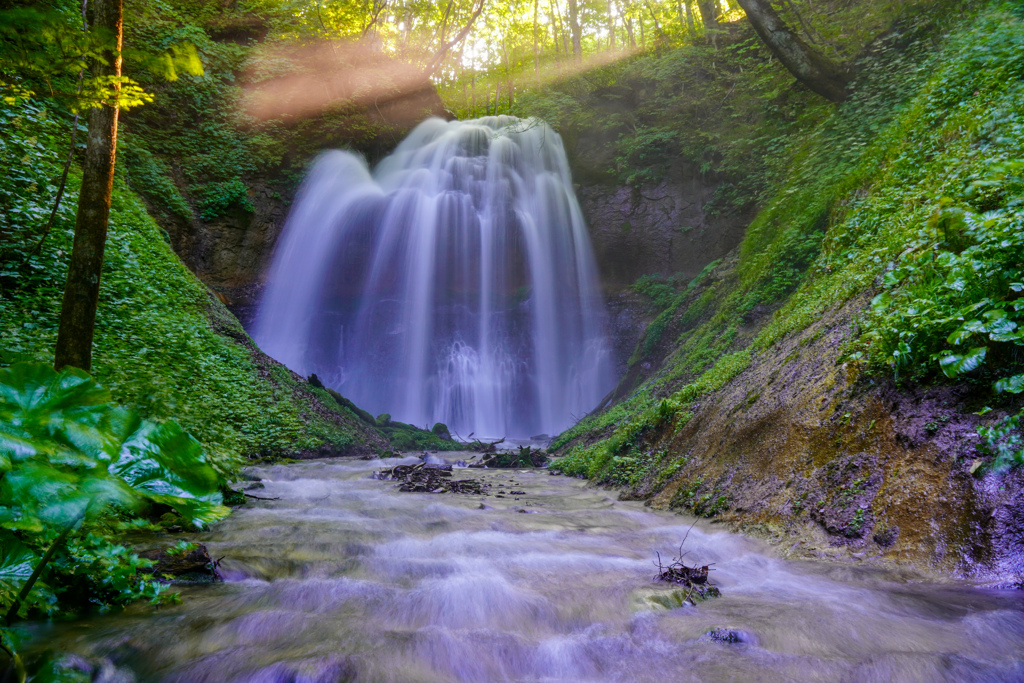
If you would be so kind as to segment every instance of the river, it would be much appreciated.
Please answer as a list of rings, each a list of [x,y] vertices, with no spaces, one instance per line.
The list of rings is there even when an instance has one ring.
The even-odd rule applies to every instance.
[[[401,493],[391,483],[368,478],[382,462],[340,459],[250,468],[266,487],[252,493],[279,500],[254,501],[208,532],[192,536],[222,560],[224,583],[182,588],[183,604],[159,609],[139,605],[122,613],[37,628],[35,647],[50,646],[108,660],[104,681],[246,682],[425,681],[971,681],[1024,680],[1024,597],[1019,592],[984,590],[956,583],[934,584],[906,573],[861,564],[784,561],[760,542],[698,522],[686,538],[687,563],[713,564],[712,580],[723,591],[720,598],[669,609],[679,594],[654,580],[656,552],[672,557],[694,520],[616,500],[616,493],[543,471],[455,469],[455,477],[482,477],[492,484],[489,496]]]

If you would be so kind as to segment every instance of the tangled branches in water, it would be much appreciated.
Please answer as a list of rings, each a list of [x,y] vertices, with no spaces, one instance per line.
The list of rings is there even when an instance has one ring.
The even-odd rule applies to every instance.
[[[713,563],[706,565],[686,565],[683,560],[688,553],[683,552],[683,546],[689,534],[689,530],[681,543],[676,557],[668,564],[663,564],[660,554],[658,552],[656,564],[658,572],[654,580],[673,583],[689,589],[687,595],[683,598],[683,602],[695,602],[691,599],[694,595],[701,600],[720,596],[720,590],[709,581],[709,574],[713,569]]]
[[[473,479],[452,479],[452,465],[432,465],[423,463],[412,465],[400,465],[375,472],[371,477],[380,480],[394,480],[400,482],[396,485],[400,491],[407,492],[438,493],[456,493],[480,495],[485,493],[484,489],[490,485]]]

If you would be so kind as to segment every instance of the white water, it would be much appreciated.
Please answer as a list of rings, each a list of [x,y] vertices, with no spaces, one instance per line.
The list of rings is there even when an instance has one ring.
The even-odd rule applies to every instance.
[[[559,433],[595,406],[614,384],[596,267],[559,135],[540,122],[503,116],[464,121],[425,120],[371,174],[361,157],[336,151],[322,155],[305,182],[283,232],[256,318],[254,338],[265,352],[303,375],[313,374],[372,413],[389,412],[395,419],[426,427],[440,420],[463,436],[524,436]]]
[[[962,683],[1024,680],[1024,598],[1019,591],[980,590],[959,584],[933,585],[908,572],[892,571],[868,558],[859,564],[785,561],[758,542],[722,531],[714,525],[651,510],[581,481],[534,471],[455,469],[454,478],[474,477],[492,483],[488,496],[400,493],[392,483],[368,478],[384,462],[341,459],[252,469],[266,487],[253,492],[268,500],[254,500],[208,532],[186,537],[206,544],[213,557],[222,559],[225,583],[184,588],[182,605],[160,608],[139,604],[120,614],[86,616],[74,621],[27,624],[30,656],[46,648],[84,656],[107,672],[93,680],[180,683],[474,683],[693,682]],[[712,577],[723,597],[681,607],[678,587],[654,581],[654,559],[673,557],[684,538],[688,564],[715,563]],[[717,629],[733,629],[742,642],[724,644],[704,635]],[[182,539],[175,534],[159,543],[166,547]]]

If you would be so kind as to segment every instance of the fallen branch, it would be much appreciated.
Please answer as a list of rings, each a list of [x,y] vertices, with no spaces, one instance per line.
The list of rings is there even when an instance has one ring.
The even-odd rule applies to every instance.
[[[257,496],[247,493],[243,492],[243,496],[257,500],[270,501],[274,501],[281,499],[277,497],[261,497]]]
[[[709,574],[713,569],[714,562],[703,566],[695,565],[691,566],[684,563],[683,560],[688,553],[683,552],[683,546],[690,530],[689,530],[681,543],[676,557],[668,564],[663,564],[660,553],[656,553],[657,557],[655,564],[658,569],[658,573],[653,579],[673,583],[689,589],[683,600],[684,604],[687,600],[693,604],[691,597],[695,593],[702,599],[713,597],[719,597],[721,593],[717,587],[709,581]]]
[[[401,465],[375,472],[371,477],[380,480],[394,480],[400,483],[396,485],[400,491],[407,492],[436,493],[457,493],[477,495],[483,495],[490,485],[482,483],[474,479],[452,479],[452,465],[434,466],[421,463],[414,465]]]

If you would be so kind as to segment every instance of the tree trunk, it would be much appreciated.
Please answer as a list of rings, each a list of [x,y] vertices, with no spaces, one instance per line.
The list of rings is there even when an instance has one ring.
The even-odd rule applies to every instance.
[[[847,97],[846,87],[851,78],[851,74],[847,68],[832,62],[811,48],[783,22],[768,0],[738,0],[758,35],[771,51],[794,76],[814,92],[834,102],[841,102]]]
[[[686,22],[692,41],[694,36],[696,36],[696,31],[693,13],[690,3],[690,0],[684,0],[681,3],[685,10]]]
[[[533,59],[535,78],[539,71],[539,45],[538,40],[539,8],[539,0],[534,0],[533,15]]]
[[[572,51],[574,59],[579,62],[582,58],[581,41],[581,28],[579,20],[579,15],[578,0],[568,0],[570,24],[572,43]]]
[[[115,162],[118,109],[115,103],[90,109],[87,142],[72,251],[62,305],[55,354],[55,368],[59,370],[68,365],[88,371],[91,367],[91,354],[103,259],[110,208]],[[114,44],[93,67],[95,75],[103,77],[121,77],[122,0],[93,0],[93,26],[114,36]]]
[[[718,4],[717,0],[698,0],[697,5],[704,27],[705,31],[711,29],[718,24]]]
[[[607,21],[609,37],[609,49],[614,52],[615,48],[615,13],[613,0],[608,0],[607,7],[608,16],[607,17]]]

